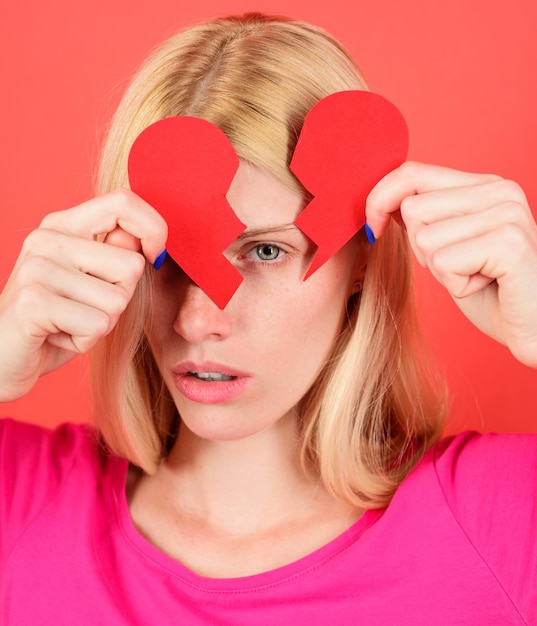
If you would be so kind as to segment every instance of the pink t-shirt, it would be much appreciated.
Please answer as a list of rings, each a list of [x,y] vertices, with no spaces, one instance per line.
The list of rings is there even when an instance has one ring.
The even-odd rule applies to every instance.
[[[67,424],[52,432],[6,420],[0,424],[0,622],[1,626],[74,625],[257,625],[307,624],[354,625],[486,625],[537,624],[537,437],[529,435],[480,435],[468,433],[446,441],[430,451],[401,485],[387,510],[366,512],[347,532],[303,559],[267,573],[236,579],[211,579],[198,576],[148,543],[135,529],[130,518],[125,495],[127,461],[108,455],[98,446],[91,429]]]

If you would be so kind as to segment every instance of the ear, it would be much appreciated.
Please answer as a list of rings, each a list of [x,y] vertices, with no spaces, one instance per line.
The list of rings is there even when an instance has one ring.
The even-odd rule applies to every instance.
[[[367,241],[362,232],[355,236],[356,241],[355,243],[356,249],[355,262],[351,278],[349,297],[357,294],[361,292],[363,287],[363,282],[369,259],[369,254],[371,249],[371,245]]]

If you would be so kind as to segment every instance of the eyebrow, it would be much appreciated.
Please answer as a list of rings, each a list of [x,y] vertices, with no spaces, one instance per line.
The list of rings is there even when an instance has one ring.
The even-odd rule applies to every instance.
[[[299,230],[292,222],[291,224],[286,224],[274,226],[266,226],[254,229],[248,229],[242,232],[236,239],[236,241],[240,241],[251,237],[255,237],[264,236],[264,235],[282,232],[290,230]]]

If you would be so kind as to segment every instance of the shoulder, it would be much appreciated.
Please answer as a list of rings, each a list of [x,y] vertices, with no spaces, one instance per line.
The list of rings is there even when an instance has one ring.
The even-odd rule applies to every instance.
[[[10,473],[16,471],[17,475],[33,474],[34,481],[39,476],[43,479],[53,480],[61,480],[62,475],[70,471],[73,465],[83,459],[98,462],[100,445],[96,433],[89,425],[75,424],[63,424],[52,430],[47,429],[31,424],[23,423],[8,419],[2,419],[0,423],[0,471]],[[35,474],[39,469],[39,474]]]
[[[401,486],[407,486],[413,491],[440,487],[443,497],[451,506],[464,509],[466,501],[473,508],[475,504],[492,499],[495,503],[502,497],[508,501],[537,493],[537,434],[503,434],[489,433],[485,434],[469,431],[457,435],[445,438],[426,452]]]
[[[33,424],[14,420],[10,418],[0,419],[0,444],[4,446],[6,442],[23,442],[29,445],[41,445],[47,443],[70,447],[77,441],[88,440],[88,436],[96,442],[95,432],[89,424],[64,423],[53,429],[50,429]]]
[[[514,504],[518,498],[531,495],[534,502],[537,491],[537,434],[504,434],[467,432],[444,440],[431,450],[430,458],[439,482],[448,500],[454,505],[463,505],[465,500],[484,503],[489,500],[491,504],[498,505],[501,500],[510,501]]]
[[[453,513],[464,527],[485,538],[488,534],[517,530],[521,537],[523,531],[536,535],[531,524],[537,514],[537,434],[482,434],[468,432],[443,441],[431,451],[431,462],[439,485],[446,501]]]
[[[522,612],[534,615],[537,597],[537,434],[489,434],[465,433],[443,441],[431,451],[430,461],[442,496],[455,522],[473,548]]]
[[[106,453],[95,432],[89,425],[65,424],[51,430],[7,419],[0,421],[0,533],[3,547],[15,540],[19,533],[53,500],[61,493],[68,481],[76,481],[81,496],[83,489],[100,481],[109,474],[113,457]]]
[[[437,523],[439,519],[451,520],[487,562],[493,561],[500,563],[505,560],[505,551],[528,555],[533,550],[537,570],[537,534],[535,525],[537,518],[537,435],[527,434],[481,434],[474,432],[467,432],[456,436],[447,438],[431,448],[403,482],[394,497],[394,501],[400,501],[416,510],[427,511],[427,516],[431,523]]]

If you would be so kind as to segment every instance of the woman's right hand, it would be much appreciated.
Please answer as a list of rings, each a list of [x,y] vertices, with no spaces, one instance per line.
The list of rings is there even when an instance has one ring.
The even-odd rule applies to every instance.
[[[21,397],[29,391],[40,376],[57,368],[72,359],[75,355],[86,352],[111,331],[130,300],[144,269],[146,259],[152,263],[165,248],[167,235],[167,224],[156,211],[130,190],[118,190],[93,199],[74,208],[49,214],[37,229],[26,238],[12,273],[0,296],[0,401],[10,401]]]

